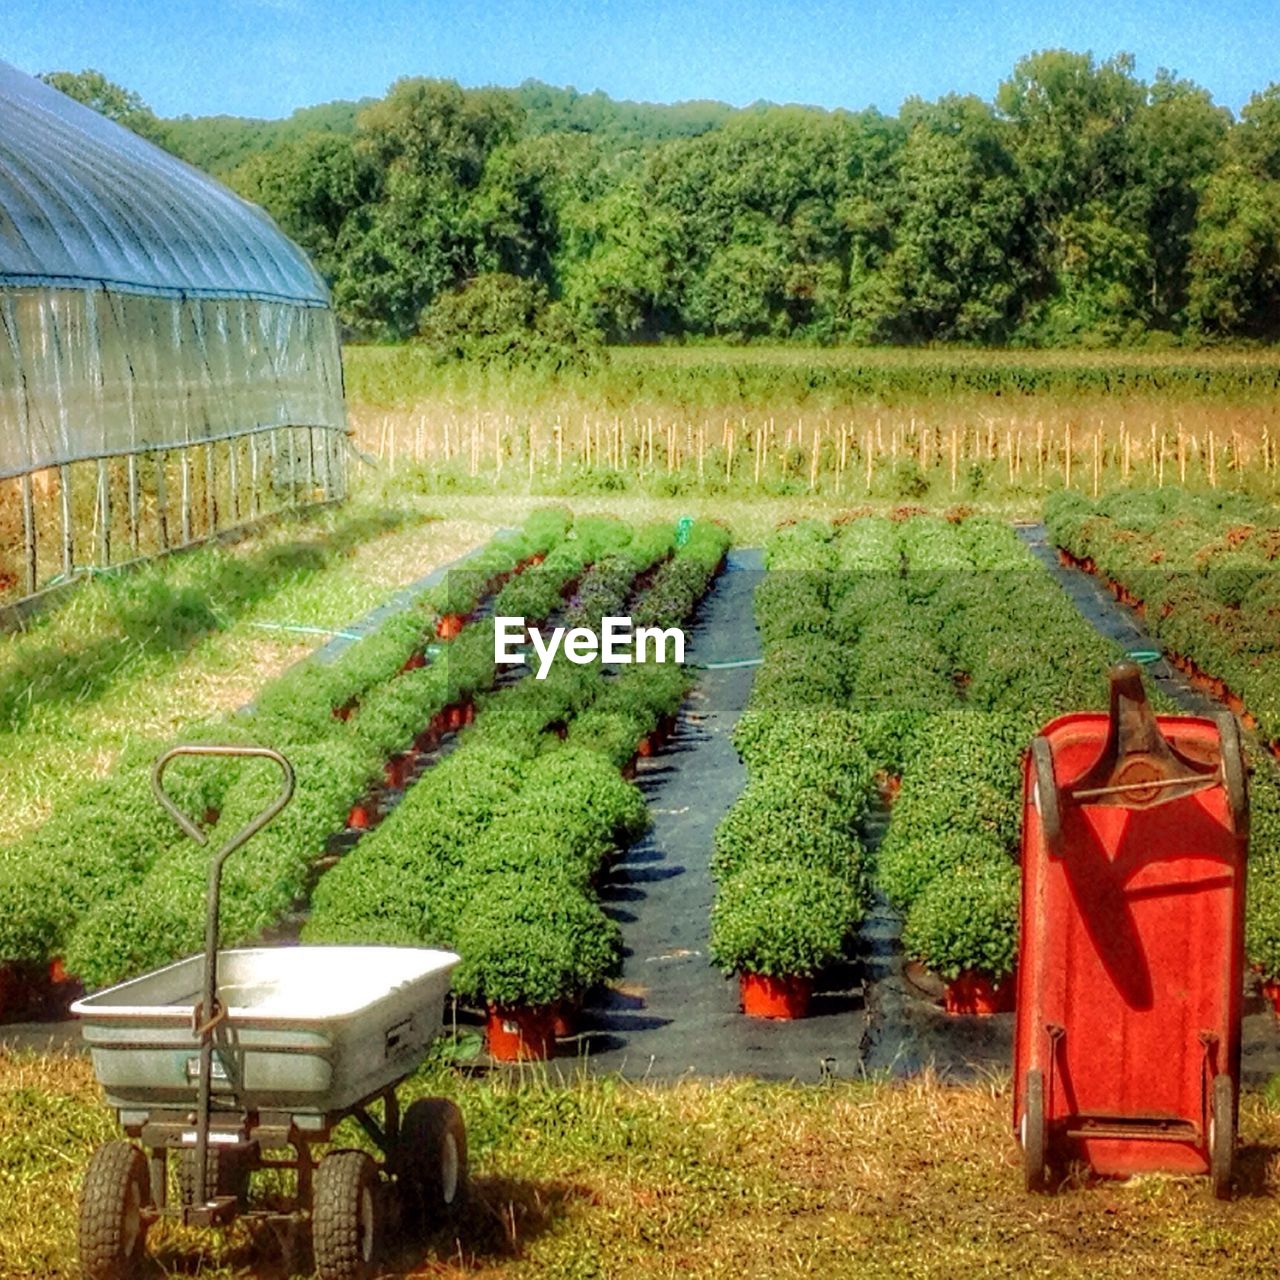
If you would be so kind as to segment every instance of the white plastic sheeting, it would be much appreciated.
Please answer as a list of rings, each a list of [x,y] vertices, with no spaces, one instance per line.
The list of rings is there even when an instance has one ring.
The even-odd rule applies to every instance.
[[[328,310],[248,299],[184,299],[89,290],[0,290],[0,478],[76,459],[119,455],[227,438],[277,426],[316,426],[345,429],[341,375],[334,318]]]
[[[337,330],[323,283],[300,250],[281,234],[264,212],[160,149],[4,63],[0,63],[0,478],[64,462],[188,445],[284,425],[346,429]]]

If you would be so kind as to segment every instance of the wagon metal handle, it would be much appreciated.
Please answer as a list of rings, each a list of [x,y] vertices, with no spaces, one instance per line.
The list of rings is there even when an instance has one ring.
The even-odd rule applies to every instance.
[[[275,800],[231,838],[222,850],[221,858],[238,849],[267,824],[289,803],[295,789],[295,774],[292,766],[285,756],[273,748],[225,744],[179,744],[165,752],[154,764],[151,777],[152,789],[158,801],[187,835],[200,846],[207,844],[208,836],[189,815],[185,813],[163,786],[164,773],[175,758],[186,756],[248,758],[266,758],[280,766],[283,777],[282,789]]]
[[[151,777],[153,791],[162,806],[198,845],[205,846],[209,838],[164,789],[163,778],[169,763],[181,756],[213,757],[272,760],[282,771],[282,789],[274,800],[224,844],[211,861],[206,902],[205,957],[201,1002],[193,1009],[193,1031],[199,1041],[200,1049],[196,1130],[194,1204],[203,1205],[207,1202],[207,1157],[212,1104],[211,1093],[214,1032],[228,1015],[217,996],[217,973],[221,876],[225,860],[265,826],[284,808],[294,794],[295,776],[291,763],[279,752],[271,748],[224,744],[180,744],[166,751],[154,764]]]

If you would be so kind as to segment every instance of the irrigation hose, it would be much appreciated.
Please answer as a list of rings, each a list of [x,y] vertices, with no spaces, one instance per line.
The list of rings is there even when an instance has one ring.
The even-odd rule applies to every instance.
[[[1151,665],[1161,660],[1163,655],[1160,651],[1152,649],[1135,649],[1127,651],[1126,655],[1129,659],[1142,665]]]

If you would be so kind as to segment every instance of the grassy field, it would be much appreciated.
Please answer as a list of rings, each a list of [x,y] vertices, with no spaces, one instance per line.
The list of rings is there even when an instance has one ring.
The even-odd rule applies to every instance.
[[[674,1280],[678,1277],[1124,1277],[1273,1276],[1280,1251],[1280,1217],[1274,1210],[1280,1175],[1280,1115],[1263,1096],[1246,1097],[1241,1122],[1245,1149],[1237,1199],[1215,1203],[1203,1181],[1150,1177],[1123,1184],[1092,1184],[1072,1176],[1050,1197],[1024,1195],[1010,1128],[1007,1080],[956,1088],[925,1077],[906,1083],[870,1082],[807,1087],[737,1082],[635,1085],[608,1078],[553,1085],[537,1075],[469,1080],[436,1067],[415,1080],[410,1091],[455,1095],[467,1118],[476,1186],[471,1208],[456,1233],[439,1234],[426,1252],[391,1257],[387,1275],[585,1280],[598,1277]],[[0,1276],[74,1277],[75,1195],[89,1152],[111,1129],[83,1060],[0,1056]],[[222,1240],[166,1227],[151,1239],[159,1273],[272,1278],[283,1274],[268,1236],[237,1228]]]
[[[285,519],[253,539],[199,549],[131,573],[96,578],[21,632],[0,636],[0,820],[0,845],[43,820],[57,800],[109,769],[123,747],[140,738],[166,739],[185,723],[243,705],[265,681],[324,641],[324,629],[340,628],[374,607],[399,587],[484,540],[494,528],[493,518],[475,506],[444,518],[425,504],[381,498],[300,519]]]

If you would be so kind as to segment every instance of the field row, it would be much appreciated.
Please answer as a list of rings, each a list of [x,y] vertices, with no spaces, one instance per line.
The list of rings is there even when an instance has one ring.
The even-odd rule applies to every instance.
[[[687,618],[720,564],[728,536],[716,526],[696,522],[679,548],[671,525],[633,528],[608,517],[571,518],[557,508],[533,513],[518,536],[500,538],[332,663],[310,659],[265,686],[248,712],[188,728],[185,740],[268,742],[288,754],[299,777],[294,802],[226,871],[223,898],[224,943],[246,942],[277,926],[315,887],[305,939],[462,946],[467,961],[456,987],[476,1004],[538,1005],[573,999],[611,972],[617,955],[616,929],[595,903],[591,887],[609,852],[648,824],[640,794],[619,773],[672,716],[686,688],[680,667],[634,667],[620,677],[560,660],[545,680],[496,684],[492,611],[539,623],[556,613],[573,625],[599,626],[601,617],[631,610],[639,623],[669,625]],[[69,974],[94,987],[155,967],[199,947],[207,854],[159,820],[147,783],[150,752],[138,752],[6,854],[0,949],[10,980],[37,984],[46,965],[64,986]],[[262,806],[273,785],[263,770],[238,764],[184,768],[179,761],[169,775],[183,807],[203,818],[215,843]],[[400,804],[328,871],[321,855],[344,824],[366,829],[384,814],[367,796],[374,778],[398,795],[414,777],[415,754],[474,719],[455,751],[409,788]]]
[[[766,657],[735,739],[751,776],[746,791],[717,832],[716,868],[719,885],[713,932],[715,957],[727,970],[776,980],[810,979],[848,954],[869,889],[875,887],[904,915],[903,945],[909,955],[949,982],[948,1006],[958,1012],[1011,998],[1017,938],[1021,763],[1027,743],[1042,724],[1068,710],[1105,708],[1105,671],[1119,651],[1095,632],[1009,527],[979,517],[951,523],[923,515],[898,522],[868,516],[837,527],[812,521],[779,530],[767,547],[769,573],[755,600]],[[1254,779],[1254,866],[1249,905],[1250,959],[1272,977],[1280,947],[1273,866],[1280,850],[1280,794],[1268,769]],[[887,831],[873,861],[859,843],[857,821],[875,802],[875,785],[892,801]]]

